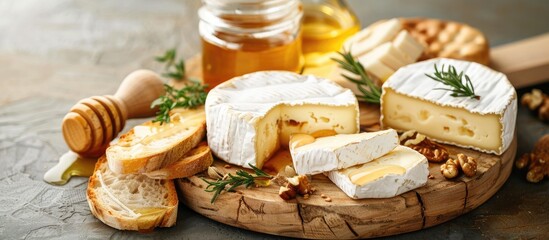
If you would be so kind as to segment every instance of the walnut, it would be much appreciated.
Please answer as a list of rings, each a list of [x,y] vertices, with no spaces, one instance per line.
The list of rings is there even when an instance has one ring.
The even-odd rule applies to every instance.
[[[208,177],[215,180],[219,180],[224,178],[225,173],[219,169],[214,166],[210,166],[209,168],[208,166],[207,173]]]
[[[531,110],[536,110],[541,104],[543,100],[543,92],[539,89],[534,89],[530,92],[532,93],[525,93],[521,99],[521,104],[526,106]]]
[[[286,178],[286,182],[284,186],[281,186],[280,190],[279,191],[279,196],[285,200],[289,200],[290,199],[295,198],[295,194],[292,198],[285,199],[288,197],[292,196],[293,193],[301,195],[305,197],[305,199],[308,199],[309,197],[315,190],[311,185],[307,176],[303,175],[298,175],[290,178]]]
[[[528,167],[528,172],[526,178],[529,182],[537,183],[544,179],[545,176],[549,176],[549,164],[546,163],[549,161],[549,134],[546,134],[538,140],[534,147],[532,153],[527,153],[517,160],[515,164],[517,168],[522,169]]]
[[[286,186],[288,182],[287,177],[279,174],[277,175],[273,178],[272,177],[271,182],[273,182],[279,186]]]
[[[546,94],[546,96],[543,103],[538,110],[538,118],[539,118],[543,121],[549,121],[549,98]]]
[[[464,174],[468,177],[472,177],[476,175],[477,169],[477,163],[475,159],[464,154],[460,153],[461,154],[457,154],[457,161],[459,164],[459,166]]]
[[[448,179],[455,178],[459,173],[459,169],[458,162],[452,159],[448,159],[446,163],[441,165],[440,168],[441,172],[444,177]]]
[[[279,195],[282,199],[287,200],[294,199],[297,195],[297,193],[295,189],[291,187],[289,187],[281,186],[279,190]]]
[[[289,165],[287,165],[281,170],[280,171],[271,181],[280,186],[286,186],[288,182],[288,178],[291,178],[297,176],[297,175],[293,167]]]
[[[446,161],[449,157],[449,153],[447,149],[441,145],[437,143],[433,142],[423,135],[419,133],[414,130],[410,130],[402,134],[399,139],[400,140],[400,144],[411,148],[425,156],[429,162],[433,162],[438,163]]]
[[[288,185],[296,189],[297,192],[301,195],[309,194],[312,193],[312,189],[308,179],[307,176],[303,175],[299,175],[291,178],[288,178]]]
[[[521,104],[528,107],[532,112],[537,113],[539,119],[543,121],[549,121],[549,96],[538,89],[533,89],[531,93],[525,93],[521,99]]]
[[[282,173],[283,176],[288,177],[293,177],[297,175],[297,173],[296,173],[294,168],[292,166],[288,165],[287,165],[280,174]]]

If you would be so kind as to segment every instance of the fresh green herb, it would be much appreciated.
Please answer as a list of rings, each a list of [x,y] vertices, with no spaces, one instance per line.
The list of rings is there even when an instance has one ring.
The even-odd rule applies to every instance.
[[[357,96],[358,97],[367,102],[380,104],[381,88],[378,86],[370,79],[361,63],[353,57],[351,53],[344,50],[343,52],[338,52],[344,59],[331,58],[335,61],[339,63],[340,67],[358,76],[359,77],[352,77],[346,74],[342,74],[343,77],[352,82],[355,83],[362,94]]]
[[[169,113],[172,109],[181,107],[182,108],[194,108],[204,104],[207,95],[206,91],[207,85],[203,85],[197,80],[187,78],[184,60],[176,61],[177,54],[176,49],[169,49],[161,56],[157,56],[155,60],[162,63],[165,63],[165,68],[166,72],[161,75],[165,77],[180,81],[187,80],[184,87],[180,89],[176,89],[170,85],[164,84],[165,91],[165,95],[161,96],[151,103],[151,108],[160,107],[156,117],[152,122],[169,123],[170,121],[170,117]]]
[[[451,88],[435,88],[435,90],[444,90],[452,92],[451,96],[456,97],[470,97],[479,100],[481,96],[475,95],[475,91],[471,81],[468,75],[464,74],[462,70],[459,74],[458,74],[454,66],[451,65],[450,64],[446,70],[443,64],[440,72],[436,64],[434,66],[435,69],[434,76],[428,74],[424,74],[428,77],[434,80],[450,87]],[[462,80],[464,75],[465,79],[465,85]]]
[[[233,192],[236,187],[243,185],[247,188],[251,187],[254,184],[263,186],[268,185],[267,181],[274,177],[264,172],[255,166],[251,164],[248,165],[254,170],[255,175],[249,173],[243,170],[237,170],[236,175],[228,174],[223,179],[215,181],[209,181],[204,178],[201,179],[208,184],[205,191],[210,192],[215,192],[211,200],[211,203],[214,203],[218,197],[224,190],[228,192]]]
[[[152,102],[151,107],[152,109],[159,105],[159,110],[156,117],[152,122],[160,122],[161,124],[170,122],[170,117],[169,113],[172,109],[181,107],[182,108],[194,108],[204,104],[206,99],[207,94],[206,91],[207,85],[202,85],[201,83],[189,81],[187,85],[180,89],[176,89],[168,84],[164,84],[165,91],[165,95],[161,96],[157,99]]]
[[[162,63],[165,63],[165,68],[166,72],[162,73],[162,76],[173,79],[179,81],[184,80],[187,78],[185,70],[185,63],[182,59],[178,61],[176,61],[177,53],[176,54],[176,49],[171,49],[167,51],[166,51],[163,56],[156,56],[155,60]]]

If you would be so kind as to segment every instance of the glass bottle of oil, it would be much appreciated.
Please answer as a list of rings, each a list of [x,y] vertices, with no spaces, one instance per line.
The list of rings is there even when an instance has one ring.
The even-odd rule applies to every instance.
[[[202,62],[204,82],[211,88],[230,78],[252,72],[263,70],[284,70],[298,72],[302,69],[304,62],[301,47],[301,22],[303,14],[302,6],[300,0],[203,0],[204,4],[199,11],[199,28],[202,44]]]
[[[332,57],[334,52],[340,50],[344,41],[350,36],[359,31],[360,27],[359,20],[349,7],[345,0],[303,0],[304,13],[302,41],[306,67],[316,67],[325,64],[330,61],[330,57]]]

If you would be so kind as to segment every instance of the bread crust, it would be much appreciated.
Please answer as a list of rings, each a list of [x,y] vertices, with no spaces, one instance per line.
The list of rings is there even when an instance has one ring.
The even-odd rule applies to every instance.
[[[106,157],[102,156],[96,163],[94,174],[89,179],[86,197],[91,211],[94,216],[107,225],[120,230],[149,231],[157,227],[170,227],[175,225],[177,217],[178,205],[178,199],[174,184],[172,180],[161,180],[162,185],[168,194],[166,198],[167,203],[168,203],[162,215],[157,216],[153,219],[147,219],[145,220],[139,217],[130,218],[130,217],[124,216],[118,212],[112,210],[97,192],[101,185],[98,174],[103,168],[107,168],[103,171],[110,171],[106,165],[107,164]]]
[[[205,120],[203,124],[197,125],[193,132],[187,137],[181,140],[173,146],[166,146],[166,148],[159,152],[151,154],[146,153],[139,157],[131,158],[124,158],[119,155],[116,148],[122,144],[130,142],[135,136],[134,129],[120,136],[119,142],[116,144],[107,148],[106,153],[109,167],[113,172],[121,174],[140,173],[145,173],[161,169],[181,159],[186,153],[192,149],[205,137],[206,129]],[[144,126],[149,126],[153,124],[151,121],[141,124]]]
[[[145,173],[149,178],[158,179],[173,179],[189,177],[206,170],[213,162],[213,157],[211,151],[205,140],[198,145],[194,148],[188,152],[179,160],[164,168],[158,170]]]

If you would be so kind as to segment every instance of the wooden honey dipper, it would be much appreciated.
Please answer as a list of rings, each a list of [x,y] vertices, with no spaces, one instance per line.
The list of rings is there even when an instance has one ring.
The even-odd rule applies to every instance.
[[[81,100],[71,108],[69,113],[64,117],[62,125],[62,130],[65,141],[71,150],[85,157],[97,157],[103,154],[109,144],[118,134],[124,127],[126,120],[130,118],[149,117],[155,115],[156,109],[150,109],[151,102],[164,94],[163,82],[155,72],[148,70],[136,70],[125,77],[114,96],[113,95],[95,96],[87,98]]]

